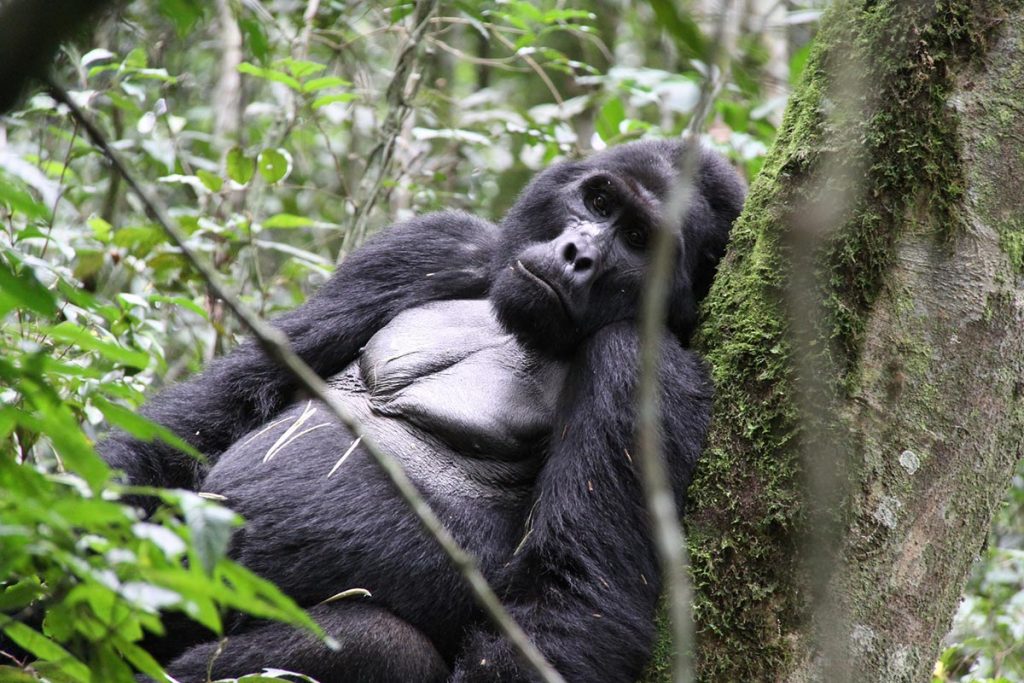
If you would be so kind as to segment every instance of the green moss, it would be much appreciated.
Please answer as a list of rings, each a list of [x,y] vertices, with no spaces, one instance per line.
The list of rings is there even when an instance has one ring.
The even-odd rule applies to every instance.
[[[656,642],[650,663],[641,680],[653,683],[662,681],[667,682],[672,681],[672,666],[673,660],[671,648],[671,639],[663,637]],[[656,626],[658,633],[667,634],[670,626],[667,615],[666,606],[663,602],[659,607],[656,619]]]
[[[754,184],[704,313],[705,321],[697,342],[713,366],[717,389],[714,425],[692,492],[688,526],[699,640],[698,661],[701,680],[776,680],[793,667],[794,639],[808,618],[800,587],[799,543],[806,513],[800,502],[800,449],[803,435],[791,341],[802,316],[812,318],[814,367],[830,370],[826,395],[845,396],[858,385],[857,364],[869,311],[885,285],[899,238],[911,229],[936,236],[940,244],[963,228],[964,179],[958,154],[956,111],[947,105],[955,66],[984,54],[986,30],[995,25],[999,4],[967,2],[910,3],[892,1],[839,3],[828,11],[801,84],[792,98],[777,141]],[[805,279],[816,289],[808,300],[820,302],[821,311],[797,310],[791,322],[788,306],[805,300],[797,290]],[[909,348],[910,368],[892,372],[927,373],[929,348]],[[1004,248],[1020,263],[1024,247],[1019,229]],[[667,680],[664,648],[646,681]],[[820,231],[828,223],[839,226],[823,240]],[[814,279],[799,271],[810,263]]]
[[[1024,226],[1018,222],[1007,222],[1000,226],[1000,245],[1002,249],[1008,256],[1016,272],[1024,275]]]

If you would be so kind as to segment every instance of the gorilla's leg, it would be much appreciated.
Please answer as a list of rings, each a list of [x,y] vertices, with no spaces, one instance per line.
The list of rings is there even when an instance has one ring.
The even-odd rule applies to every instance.
[[[324,683],[342,683],[350,681],[365,683],[441,683],[449,677],[449,669],[429,639],[417,629],[380,606],[342,601],[310,608],[309,614],[330,635],[340,642],[340,650],[332,651],[308,632],[280,623],[269,623],[229,637],[222,653],[215,655],[219,642],[209,642],[190,648],[166,667],[167,672],[182,683],[200,683],[206,680],[211,661],[213,680],[259,672],[266,666],[308,675]]]

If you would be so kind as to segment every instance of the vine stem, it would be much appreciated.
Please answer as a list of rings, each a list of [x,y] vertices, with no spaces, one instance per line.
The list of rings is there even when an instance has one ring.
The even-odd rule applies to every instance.
[[[661,439],[661,417],[659,368],[673,271],[680,243],[679,237],[694,189],[693,182],[699,167],[701,152],[699,138],[716,96],[724,81],[733,32],[727,30],[732,0],[723,0],[716,24],[714,47],[709,56],[699,98],[684,135],[688,141],[678,162],[679,176],[663,207],[655,231],[640,317],[640,369],[638,381],[638,405],[637,448],[640,461],[645,498],[667,596],[673,662],[672,673],[674,683],[689,683],[695,679],[693,659],[695,632],[692,610],[693,592],[689,574],[689,559],[686,540],[669,479]]]

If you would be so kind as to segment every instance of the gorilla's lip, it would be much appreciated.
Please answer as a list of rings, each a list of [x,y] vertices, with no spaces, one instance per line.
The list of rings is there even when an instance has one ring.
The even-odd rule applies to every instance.
[[[566,318],[571,321],[572,319],[567,303],[559,290],[545,278],[528,268],[521,260],[516,259],[516,270],[528,279],[533,281],[538,284],[541,288],[547,290],[559,303]]]

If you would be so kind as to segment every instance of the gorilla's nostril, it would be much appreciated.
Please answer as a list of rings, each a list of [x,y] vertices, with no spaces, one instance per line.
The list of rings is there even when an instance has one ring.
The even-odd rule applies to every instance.
[[[575,260],[574,264],[574,270],[578,272],[589,270],[593,265],[593,259],[585,256],[581,256]]]
[[[577,255],[577,249],[575,243],[570,242],[566,244],[563,250],[563,256],[566,262],[572,264],[574,263]]]

